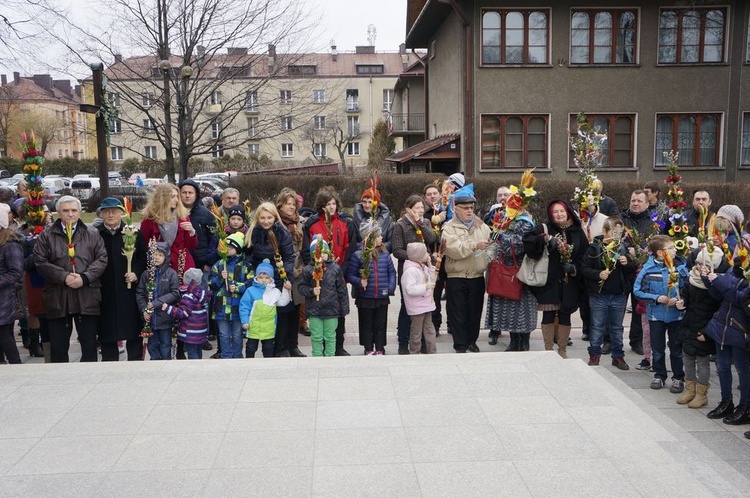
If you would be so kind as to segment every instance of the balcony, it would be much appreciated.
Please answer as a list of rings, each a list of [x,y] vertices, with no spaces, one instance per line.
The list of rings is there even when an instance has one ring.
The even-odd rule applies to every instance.
[[[421,134],[425,133],[425,113],[402,113],[400,114],[391,114],[391,134],[396,135]]]
[[[346,112],[360,112],[360,108],[359,106],[358,99],[347,99],[346,102]]]
[[[260,110],[259,111],[259,106],[258,104],[252,105],[246,105],[244,109],[245,114],[259,114]]]
[[[206,107],[206,113],[211,115],[215,115],[220,113],[222,110],[222,105],[221,103],[217,103],[215,104],[211,104]]]

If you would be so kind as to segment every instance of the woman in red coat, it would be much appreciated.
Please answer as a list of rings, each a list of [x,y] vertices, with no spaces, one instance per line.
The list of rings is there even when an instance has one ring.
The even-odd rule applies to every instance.
[[[197,246],[198,240],[187,211],[180,200],[179,191],[175,185],[169,184],[160,184],[156,188],[143,210],[143,219],[139,230],[147,243],[153,238],[158,242],[167,242],[170,246],[170,265],[178,274],[181,280],[184,272],[195,266],[192,252]],[[179,264],[181,254],[184,254],[184,265]]]

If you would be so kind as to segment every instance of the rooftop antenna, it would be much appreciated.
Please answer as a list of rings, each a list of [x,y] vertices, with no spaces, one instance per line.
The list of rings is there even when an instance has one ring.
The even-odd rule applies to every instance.
[[[373,24],[369,24],[367,30],[368,38],[368,43],[370,46],[374,46],[377,36],[377,30],[375,25]]]

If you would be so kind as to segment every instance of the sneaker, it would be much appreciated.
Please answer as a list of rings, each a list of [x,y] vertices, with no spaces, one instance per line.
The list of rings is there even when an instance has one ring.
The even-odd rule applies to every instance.
[[[650,362],[648,360],[644,359],[636,366],[637,371],[638,370],[650,370],[651,366]]]
[[[673,378],[672,383],[670,388],[670,392],[675,394],[684,392],[684,380],[674,379]]]
[[[366,356],[370,356],[375,354],[374,351],[369,350],[365,350],[365,354]]]
[[[383,356],[384,354],[384,352],[382,351],[376,351],[375,354],[377,356]]]
[[[629,370],[630,368],[629,366],[622,357],[612,358],[612,365],[616,367],[621,370]]]
[[[598,355],[590,355],[590,357],[588,363],[589,366],[599,366],[600,362],[600,356]]]
[[[665,380],[658,378],[655,377],[652,381],[650,385],[650,389],[658,390],[664,387],[665,385]]]
[[[125,348],[124,341],[119,341],[117,342],[118,348],[118,353],[121,354],[125,353]]]

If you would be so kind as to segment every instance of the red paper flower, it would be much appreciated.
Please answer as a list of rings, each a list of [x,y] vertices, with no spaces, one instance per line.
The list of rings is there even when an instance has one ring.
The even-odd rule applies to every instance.
[[[523,200],[520,195],[516,194],[514,194],[507,199],[506,203],[507,207],[511,208],[512,209],[518,209],[522,207],[523,205]]]

